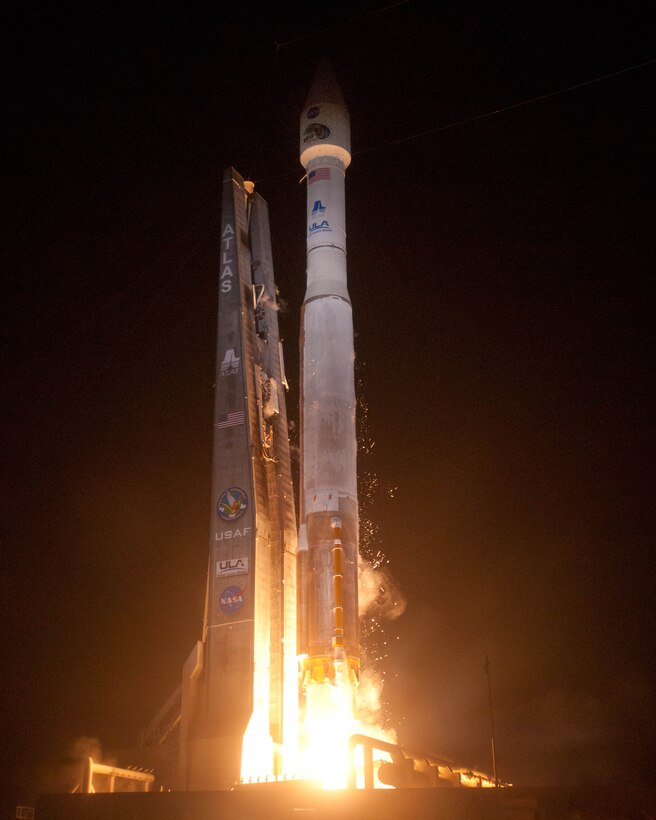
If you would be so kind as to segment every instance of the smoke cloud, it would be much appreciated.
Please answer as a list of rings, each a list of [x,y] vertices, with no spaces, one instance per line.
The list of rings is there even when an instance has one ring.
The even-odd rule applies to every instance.
[[[377,559],[370,561],[361,557],[359,567],[359,611],[360,617],[370,616],[377,619],[394,620],[404,613],[406,606],[406,602],[397,583],[387,568],[382,565]]]
[[[96,762],[101,762],[113,765],[116,761],[112,759],[103,759],[103,753],[101,743],[97,738],[86,736],[81,736],[74,739],[63,757],[59,761],[46,766],[40,771],[38,790],[46,793],[71,792],[80,785],[85,761],[89,756]]]

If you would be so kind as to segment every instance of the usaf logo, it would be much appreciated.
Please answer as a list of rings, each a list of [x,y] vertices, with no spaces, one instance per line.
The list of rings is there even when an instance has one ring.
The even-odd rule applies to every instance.
[[[225,490],[220,497],[217,503],[217,512],[220,518],[226,521],[234,521],[243,515],[246,511],[248,504],[246,493],[241,489],[236,487],[232,487]]]
[[[237,528],[233,530],[227,530],[220,532],[215,532],[215,541],[218,541],[235,539],[247,536],[250,531],[250,527],[247,526],[242,529]]]

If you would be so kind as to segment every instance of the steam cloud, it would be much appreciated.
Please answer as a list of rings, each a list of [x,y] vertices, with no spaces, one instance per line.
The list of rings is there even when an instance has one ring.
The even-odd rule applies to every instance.
[[[80,736],[72,741],[64,757],[52,763],[40,771],[38,778],[39,780],[38,791],[45,792],[71,792],[81,781],[83,768],[86,758],[91,757],[94,761],[114,764],[115,760],[104,760],[100,741],[96,738],[85,736]]]
[[[359,568],[359,613],[361,618],[367,615],[373,616],[377,619],[394,620],[404,613],[406,606],[406,601],[402,594],[398,585],[388,570],[376,561],[371,562],[361,557]]]

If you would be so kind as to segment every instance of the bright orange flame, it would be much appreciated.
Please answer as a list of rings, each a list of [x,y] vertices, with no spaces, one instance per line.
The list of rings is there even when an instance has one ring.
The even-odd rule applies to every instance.
[[[336,789],[345,788],[347,784],[349,760],[348,755],[348,741],[351,736],[360,730],[360,724],[356,716],[355,697],[355,688],[353,684],[336,676],[334,684],[327,680],[322,683],[311,682],[307,688],[305,718],[302,728],[302,739],[301,748],[303,777],[319,782],[327,789]]]
[[[255,709],[245,736],[242,751],[242,781],[249,782],[267,780],[283,777],[301,778],[319,783],[326,789],[342,789],[347,787],[350,763],[349,742],[352,735],[364,733],[380,739],[395,740],[378,727],[364,725],[358,716],[356,687],[349,675],[347,663],[336,661],[333,682],[327,679],[320,683],[314,681],[308,682],[305,697],[305,716],[300,728],[300,753],[297,759],[296,743],[290,743],[289,748],[279,747],[272,743],[269,733],[267,715],[264,709]],[[356,781],[358,786],[363,786],[363,750],[357,746],[355,754]],[[286,685],[293,686],[294,697],[297,692],[296,681],[291,678]],[[378,758],[389,759],[385,753],[377,753]]]
[[[304,777],[321,783],[325,789],[341,789],[347,787],[351,759],[349,749],[349,741],[353,734],[366,734],[379,739],[394,741],[393,737],[377,726],[363,724],[358,714],[356,686],[349,677],[347,663],[335,662],[336,673],[332,682],[326,680],[322,683],[310,682],[307,687],[305,717],[302,727],[301,756]],[[354,762],[357,787],[362,787],[364,783],[364,755],[361,747],[356,747]],[[375,752],[375,759],[388,760],[389,756],[383,752]]]
[[[242,782],[258,782],[275,779],[306,779],[322,784],[325,789],[347,788],[351,757],[349,741],[353,734],[363,734],[394,743],[396,739],[376,726],[362,723],[361,714],[372,718],[380,707],[380,694],[382,679],[370,676],[359,684],[347,658],[336,650],[334,658],[324,659],[330,675],[304,675],[304,702],[303,719],[299,720],[299,669],[307,671],[307,656],[285,655],[283,704],[284,726],[277,743],[271,736],[270,721],[270,643],[266,617],[267,613],[263,611],[256,620],[260,627],[255,634],[253,683],[254,709],[243,740],[241,774]],[[356,784],[364,786],[364,759],[362,747],[355,747]],[[376,753],[377,758],[388,759],[385,753]]]
[[[268,714],[262,709],[255,708],[243,739],[242,750],[241,779],[245,781],[265,780],[274,776],[274,752],[272,739],[269,732],[268,721]]]

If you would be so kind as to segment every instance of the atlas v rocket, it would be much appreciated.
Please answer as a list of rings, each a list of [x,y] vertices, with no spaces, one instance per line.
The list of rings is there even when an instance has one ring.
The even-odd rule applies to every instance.
[[[355,693],[360,663],[358,628],[358,524],[352,310],[346,284],[345,171],[351,161],[349,116],[329,65],[321,64],[300,120],[300,159],[307,172],[307,287],[302,313],[301,346],[301,456],[300,527],[297,534],[284,389],[286,382],[281,347],[266,202],[231,168],[224,173],[220,260],[209,569],[203,634],[186,663],[183,674],[178,771],[178,789],[226,789],[241,778],[247,745],[260,758],[262,773],[277,775],[293,771],[298,740],[299,672],[302,692],[313,686],[347,683]]]
[[[347,285],[345,213],[345,172],[350,162],[350,123],[345,104],[329,65],[325,61],[320,65],[305,106],[300,122],[300,161],[307,173],[307,287],[303,305],[300,343],[301,357],[301,473],[298,559],[299,579],[299,648],[302,659],[302,673],[305,686],[344,676],[354,684],[359,676],[360,654],[358,631],[358,526],[353,329],[352,310]]]

